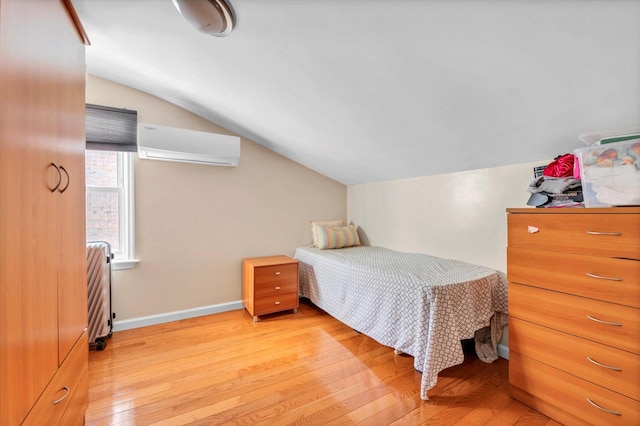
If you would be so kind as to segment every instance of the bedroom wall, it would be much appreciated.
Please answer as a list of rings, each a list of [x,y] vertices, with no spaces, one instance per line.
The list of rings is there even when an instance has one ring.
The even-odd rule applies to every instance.
[[[293,255],[295,247],[311,243],[309,221],[313,219],[346,218],[346,186],[285,158],[245,138],[241,139],[241,159],[237,168],[135,159],[135,231],[136,257],[141,261],[134,269],[113,271],[113,308],[117,315],[116,330],[178,318],[174,312],[184,316],[241,307],[241,258],[278,254]],[[233,133],[169,103],[147,94],[94,76],[88,75],[86,99],[90,103],[137,110],[139,122],[227,134]]]
[[[426,177],[353,185],[347,188],[347,200],[348,220],[356,225],[371,245],[382,246],[401,251],[419,252],[441,257],[457,259],[496,269],[506,278],[506,250],[507,240],[506,207],[525,207],[529,196],[527,188],[532,179],[533,167],[550,163],[549,159],[529,163]],[[508,329],[505,329],[501,345],[508,347]],[[508,353],[501,350],[500,355],[508,358]]]
[[[506,207],[525,207],[529,196],[527,188],[532,179],[533,166],[548,164],[549,159],[529,163],[433,176],[354,185],[347,187],[347,218],[362,230],[372,245],[379,245],[402,251],[422,252],[441,257],[458,259],[492,268],[506,273]]]

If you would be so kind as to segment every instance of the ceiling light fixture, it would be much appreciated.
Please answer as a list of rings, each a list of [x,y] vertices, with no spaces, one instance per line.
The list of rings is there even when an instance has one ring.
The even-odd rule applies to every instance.
[[[224,0],[173,0],[174,5],[185,19],[194,27],[199,31],[208,35],[223,37],[229,35],[232,31],[235,25],[235,19],[232,8],[228,2]]]

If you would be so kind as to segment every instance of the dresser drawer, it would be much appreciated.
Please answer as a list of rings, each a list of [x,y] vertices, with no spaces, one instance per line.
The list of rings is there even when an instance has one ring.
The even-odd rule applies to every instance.
[[[299,299],[297,292],[295,293],[288,293],[274,296],[270,296],[255,300],[255,311],[252,315],[262,315],[290,309],[298,309]]]
[[[567,425],[574,424],[583,424],[625,426],[640,424],[640,402],[603,388],[590,382],[571,375],[529,358],[518,353],[510,352],[509,369],[509,375],[510,383],[517,388],[513,390],[514,397],[519,400]],[[522,394],[521,390],[539,399],[538,401]],[[606,409],[619,413],[619,415],[608,413],[602,409]],[[603,408],[596,408],[589,400]]]
[[[85,331],[75,345],[24,421],[22,425],[59,425],[68,408],[77,413],[81,412],[83,417],[87,402],[87,382],[82,379],[88,367],[88,343],[87,336]],[[82,424],[82,419],[73,419],[72,424]],[[81,404],[84,408],[74,407],[74,404]],[[72,420],[67,415],[65,419]]]
[[[550,291],[509,282],[509,317],[517,318],[571,334],[640,355],[640,309]]]
[[[614,348],[514,318],[509,319],[509,349],[513,351],[594,383],[618,393],[640,400],[640,356]]]
[[[512,282],[530,285],[582,296],[640,308],[640,261],[548,252],[519,248],[507,247],[507,260],[508,264],[507,279]]]
[[[634,214],[595,213],[555,214],[527,214],[509,213],[508,218],[508,246],[558,252],[583,254],[601,256],[640,259],[640,215]]]

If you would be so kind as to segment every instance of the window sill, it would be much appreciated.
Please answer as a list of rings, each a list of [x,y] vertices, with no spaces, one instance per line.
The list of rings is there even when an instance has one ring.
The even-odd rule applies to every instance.
[[[141,261],[138,259],[126,259],[118,260],[114,259],[112,262],[112,271],[131,269],[132,269]]]

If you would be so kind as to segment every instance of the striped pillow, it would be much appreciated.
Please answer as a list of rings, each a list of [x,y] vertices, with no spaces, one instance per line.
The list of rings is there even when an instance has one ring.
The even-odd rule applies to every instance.
[[[314,226],[314,235],[319,249],[334,249],[361,245],[359,239],[355,226],[349,225],[350,226],[338,227]]]
[[[313,244],[314,247],[319,247],[316,240],[316,236],[315,227],[319,226],[336,227],[340,227],[344,225],[344,221],[341,219],[334,220],[318,220],[310,222],[312,230],[312,234]]]

